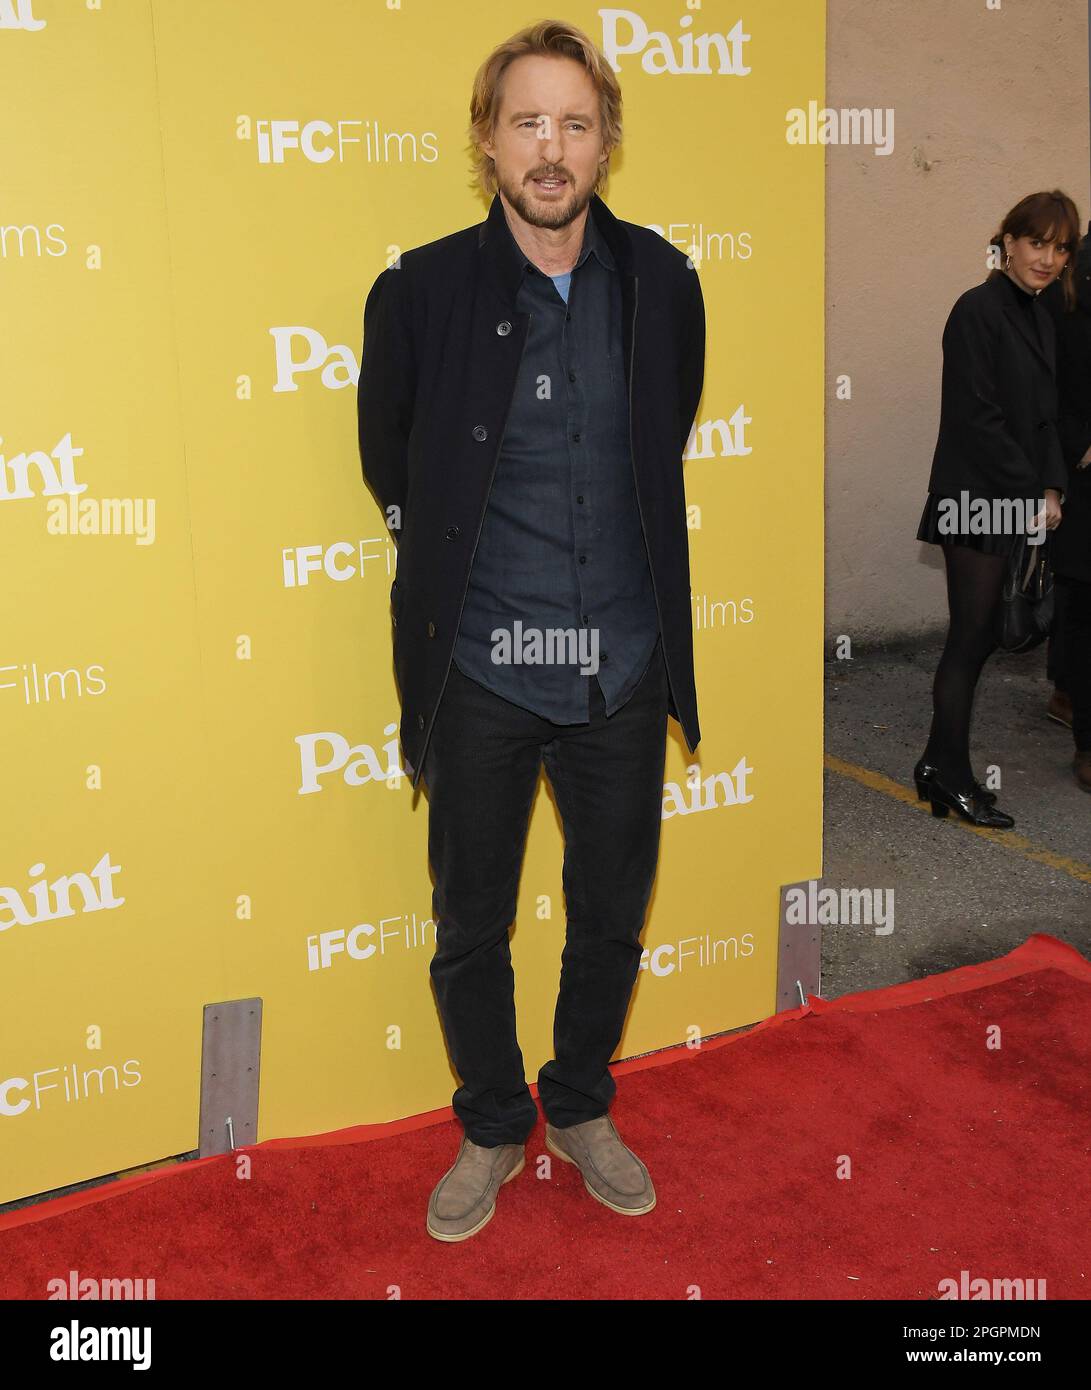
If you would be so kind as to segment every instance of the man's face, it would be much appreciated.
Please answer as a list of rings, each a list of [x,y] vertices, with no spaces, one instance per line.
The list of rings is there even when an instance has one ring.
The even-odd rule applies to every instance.
[[[609,157],[603,146],[598,96],[586,68],[571,58],[528,55],[512,61],[501,80],[501,94],[494,135],[481,146],[494,160],[499,190],[524,221],[540,227],[559,228],[567,225],[587,206],[594,191],[598,169]]]

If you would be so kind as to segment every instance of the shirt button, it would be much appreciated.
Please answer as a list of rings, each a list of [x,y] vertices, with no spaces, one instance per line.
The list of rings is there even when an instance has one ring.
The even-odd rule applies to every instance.
[[[430,638],[434,638],[436,634],[436,628],[434,622],[429,621],[427,625],[427,633]]]
[[[472,431],[472,436],[476,441],[481,442],[486,440],[488,433],[486,428],[481,425],[476,425]]]
[[[460,528],[456,525],[452,525],[447,528],[445,532],[445,538],[448,540],[454,540],[460,535]]]
[[[507,321],[502,321],[497,324],[496,331],[498,335],[503,336],[510,334],[512,327],[511,323]]]

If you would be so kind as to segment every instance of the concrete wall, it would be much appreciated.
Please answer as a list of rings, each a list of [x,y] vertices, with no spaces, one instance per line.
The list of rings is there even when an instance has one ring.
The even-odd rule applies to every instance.
[[[984,247],[1009,208],[1029,192],[1058,186],[1076,201],[1084,231],[1091,216],[1088,122],[1088,0],[985,0],[828,0],[827,107],[894,108],[894,152],[882,157],[860,144],[827,148],[826,632],[865,640],[934,630],[946,624],[942,561],[938,548],[915,541],[938,425],[942,328],[956,298],[985,277]],[[842,372],[851,378],[852,400],[836,400],[834,385]]]

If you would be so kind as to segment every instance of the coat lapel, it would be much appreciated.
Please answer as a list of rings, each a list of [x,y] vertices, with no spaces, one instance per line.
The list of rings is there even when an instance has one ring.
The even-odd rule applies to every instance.
[[[1051,331],[1052,323],[1048,321],[1048,312],[1036,297],[1031,309],[1037,328],[1037,333],[1028,320],[1028,316],[1019,306],[1010,303],[1010,290],[1001,283],[1002,272],[991,283],[995,285],[997,292],[1003,294],[1003,308],[1007,317],[1035,353],[1048,367],[1052,375],[1055,371],[1055,352],[1054,335]],[[1046,349],[1041,346],[1044,341]]]

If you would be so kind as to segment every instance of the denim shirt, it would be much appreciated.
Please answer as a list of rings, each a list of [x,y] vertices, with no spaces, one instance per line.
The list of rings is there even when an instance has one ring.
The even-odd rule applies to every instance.
[[[598,679],[608,716],[624,704],[646,670],[659,633],[657,609],[637,501],[630,448],[628,395],[622,354],[621,287],[615,260],[588,212],[581,254],[569,278],[547,276],[526,260],[515,308],[530,315],[529,328],[471,573],[453,657],[459,670],[495,693],[560,725],[589,721],[590,681]],[[493,638],[498,630],[508,635],[506,649]],[[549,639],[559,628],[568,634],[563,642]]]

